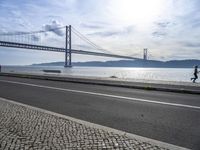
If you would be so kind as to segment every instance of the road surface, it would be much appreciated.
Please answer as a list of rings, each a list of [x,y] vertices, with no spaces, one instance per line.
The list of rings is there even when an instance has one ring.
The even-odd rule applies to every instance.
[[[167,92],[139,90],[133,89],[83,84],[64,82],[41,80],[0,76],[0,97],[4,98],[52,111],[69,116],[83,120],[106,126],[153,139],[188,148],[199,150],[200,148],[200,96],[198,95],[174,93]]]

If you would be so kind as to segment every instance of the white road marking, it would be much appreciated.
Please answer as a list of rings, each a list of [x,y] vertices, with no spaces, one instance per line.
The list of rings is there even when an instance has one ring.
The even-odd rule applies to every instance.
[[[20,82],[12,81],[0,80],[0,82],[9,83],[24,85],[29,86],[43,88],[56,90],[63,91],[71,92],[75,93],[79,93],[93,95],[108,97],[120,99],[124,99],[127,100],[143,102],[150,103],[165,105],[180,107],[191,108],[196,109],[200,109],[200,106],[186,105],[184,104],[172,103],[157,101],[150,100],[138,98],[129,97],[121,96],[114,95],[101,93],[91,92],[83,91],[79,90],[75,90],[62,88],[47,86],[43,85],[32,84],[30,83]]]

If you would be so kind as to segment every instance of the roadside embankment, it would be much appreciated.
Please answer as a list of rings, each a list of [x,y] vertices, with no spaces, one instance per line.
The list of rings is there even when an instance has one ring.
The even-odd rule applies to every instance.
[[[34,74],[16,73],[0,73],[0,76],[4,76],[17,77],[24,78],[39,79],[46,80],[59,81],[68,82],[79,83],[88,84],[99,85],[110,86],[121,87],[137,89],[152,90],[160,91],[173,92],[181,93],[196,94],[200,94],[200,85],[199,83],[179,82],[156,81],[142,80],[124,79],[114,78],[106,78],[94,77],[74,76],[64,76],[57,74]]]

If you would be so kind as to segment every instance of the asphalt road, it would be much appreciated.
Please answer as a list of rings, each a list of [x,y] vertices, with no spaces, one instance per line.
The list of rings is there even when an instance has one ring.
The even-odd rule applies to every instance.
[[[6,98],[15,101],[41,108],[45,109],[76,118],[87,121],[110,127],[131,133],[161,141],[188,148],[199,150],[200,148],[200,95],[185,94],[155,91],[149,91],[132,89],[115,87],[111,87],[94,85],[52,81],[31,79],[0,76],[0,97]]]

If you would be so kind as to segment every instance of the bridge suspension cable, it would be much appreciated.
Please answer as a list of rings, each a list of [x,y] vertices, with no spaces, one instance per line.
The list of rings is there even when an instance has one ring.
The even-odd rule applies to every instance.
[[[72,28],[73,30],[71,31],[83,40],[90,44],[94,47],[98,49],[101,49],[101,47],[97,45],[90,40],[78,31],[73,27]]]
[[[17,43],[31,44],[36,45],[43,45],[56,46],[61,45],[61,41],[63,41],[62,44],[63,46],[60,47],[64,47],[64,30],[61,30],[66,28],[66,26],[61,26],[56,28],[52,28],[36,31],[26,32],[22,31],[10,32],[4,33],[0,33],[0,41],[5,41]],[[58,35],[57,39],[53,40],[52,39],[52,38],[56,38],[50,34],[47,33],[56,33],[54,34]],[[50,35],[52,36],[46,36],[49,35]],[[56,43],[57,41],[58,43],[58,44]],[[58,42],[59,40],[60,42]]]
[[[65,28],[67,26],[61,26],[63,27],[59,27],[46,30],[42,30],[36,31],[26,32],[20,31],[14,32],[0,33],[0,36],[7,36],[22,35],[26,35],[31,34],[42,33],[56,31],[56,30]]]
[[[111,52],[107,50],[96,44],[90,40],[85,36],[78,31],[78,30],[73,27],[72,28],[72,32],[84,41],[91,45],[93,47],[98,50],[104,51],[104,52],[112,54],[111,53]]]

